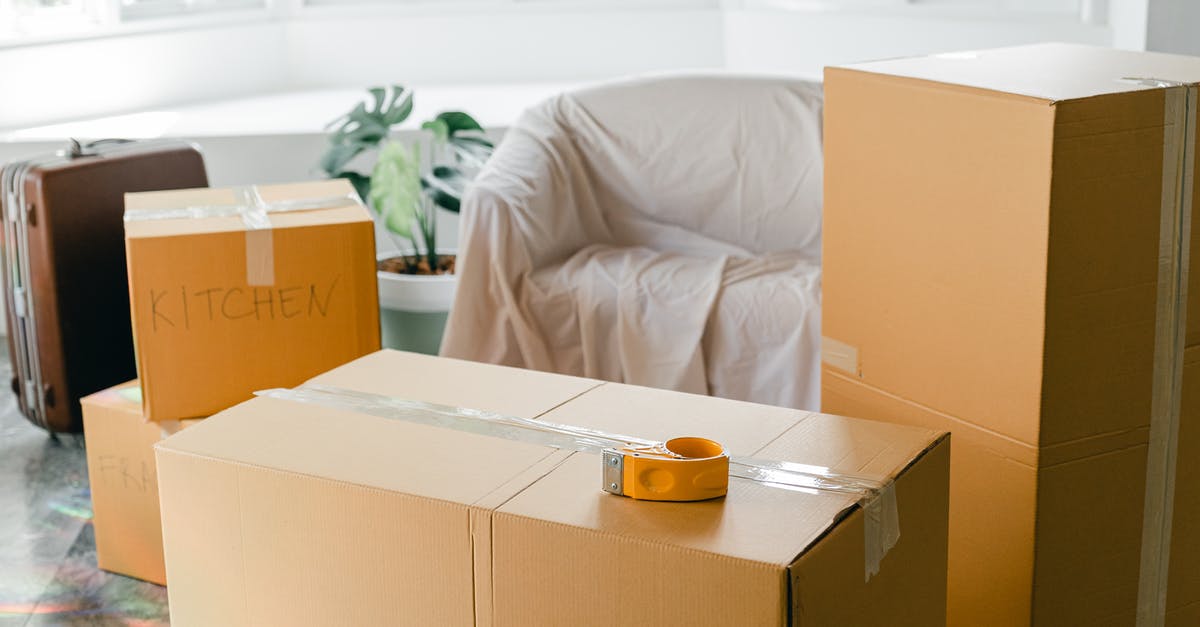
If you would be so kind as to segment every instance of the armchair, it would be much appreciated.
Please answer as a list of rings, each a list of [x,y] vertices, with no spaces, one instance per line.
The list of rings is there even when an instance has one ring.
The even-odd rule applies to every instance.
[[[441,352],[448,356],[814,410],[819,399],[821,189],[822,185],[822,92],[819,84],[779,78],[685,75],[636,79],[563,94],[527,110],[505,138],[463,202],[458,266],[459,284]]]

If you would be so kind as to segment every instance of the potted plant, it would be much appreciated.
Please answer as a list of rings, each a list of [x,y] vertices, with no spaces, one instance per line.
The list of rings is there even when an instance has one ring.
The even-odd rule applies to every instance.
[[[375,213],[381,226],[396,246],[396,252],[380,254],[378,269],[383,340],[384,346],[436,354],[455,290],[455,252],[437,246],[437,211],[458,212],[466,187],[491,154],[494,146],[474,117],[459,111],[446,111],[421,124],[425,140],[406,143],[388,139],[392,129],[407,120],[413,108],[413,92],[400,86],[368,89],[370,97],[330,124],[330,144],[319,166],[330,177],[348,179]],[[355,168],[371,158],[376,160],[368,172]]]

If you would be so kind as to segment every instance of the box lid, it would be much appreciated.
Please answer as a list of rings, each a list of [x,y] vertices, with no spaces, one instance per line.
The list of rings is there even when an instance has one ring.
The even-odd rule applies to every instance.
[[[617,497],[601,491],[599,454],[567,453],[556,448],[384,418],[300,402],[260,397],[232,408],[157,445],[161,451],[191,454],[469,505],[508,514],[786,567],[858,502],[859,495],[772,487],[748,480],[732,479],[728,498],[698,503],[658,503]],[[826,466],[835,472],[869,474],[881,479],[895,477],[943,436],[938,432],[712,398],[385,350],[355,361],[311,380],[315,383],[408,399],[472,408],[656,439],[685,435],[708,437],[725,443],[731,453]]]
[[[239,216],[224,216],[129,220],[128,212],[174,209],[218,207],[233,208],[243,204],[242,188],[198,188],[192,189],[130,193],[125,196],[127,218],[125,224],[126,238],[168,237],[177,235],[242,231],[247,229],[245,223]],[[361,222],[370,222],[372,218],[348,181],[344,179],[327,180],[296,183],[252,186],[268,207],[267,217],[274,229]],[[269,211],[271,203],[307,200],[328,200],[321,204],[322,208],[296,211]]]
[[[830,69],[850,70],[919,79],[1053,101],[1087,98],[1100,95],[1152,89],[1158,86],[1131,79],[1150,79],[1186,83],[1200,83],[1200,58],[1178,55],[1120,50],[1076,44],[1047,43],[979,51],[961,52],[860,63]]]

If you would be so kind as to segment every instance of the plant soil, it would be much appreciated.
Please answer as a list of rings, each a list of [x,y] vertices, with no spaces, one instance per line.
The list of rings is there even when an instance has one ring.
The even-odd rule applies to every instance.
[[[377,261],[377,270],[400,274],[421,275],[433,275],[454,274],[456,255],[438,255],[438,266],[436,270],[432,272],[425,256],[396,256]]]

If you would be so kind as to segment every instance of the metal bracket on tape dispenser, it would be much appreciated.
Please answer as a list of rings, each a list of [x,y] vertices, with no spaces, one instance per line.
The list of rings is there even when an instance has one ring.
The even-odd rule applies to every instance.
[[[729,458],[721,444],[711,440],[697,437],[679,437],[654,446],[627,446],[620,448],[606,448],[602,450],[603,478],[602,488],[607,492],[640,500],[669,501],[698,501],[722,497],[727,494],[729,475]]]

